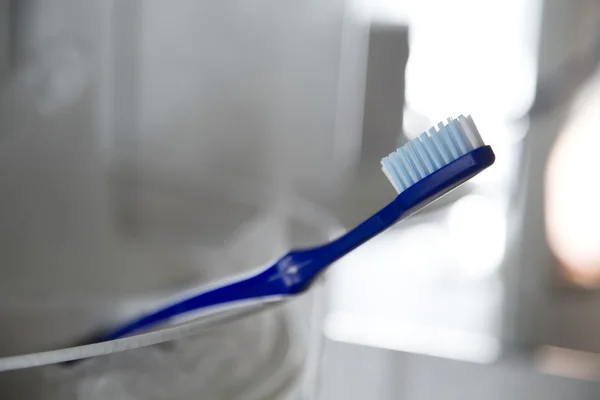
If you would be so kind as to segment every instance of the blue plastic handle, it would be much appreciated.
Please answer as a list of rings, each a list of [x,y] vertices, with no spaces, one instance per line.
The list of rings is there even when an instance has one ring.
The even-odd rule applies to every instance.
[[[304,292],[328,266],[354,249],[401,220],[416,212],[493,164],[495,160],[495,156],[490,146],[482,146],[464,155],[414,184],[399,194],[391,203],[349,232],[329,243],[313,248],[292,251],[277,261],[274,265],[251,277],[209,290],[142,317],[102,337],[101,341],[117,339],[168,321],[174,317],[190,312],[244,300],[281,295],[288,296]]]

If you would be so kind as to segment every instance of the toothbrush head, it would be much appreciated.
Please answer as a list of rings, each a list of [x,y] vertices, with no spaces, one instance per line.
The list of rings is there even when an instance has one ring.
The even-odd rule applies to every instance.
[[[471,117],[462,115],[455,119],[448,118],[446,122],[441,122],[381,160],[382,170],[398,193],[405,205],[411,208],[420,208],[443,195],[488,167],[495,161],[495,156],[490,146],[485,145]]]

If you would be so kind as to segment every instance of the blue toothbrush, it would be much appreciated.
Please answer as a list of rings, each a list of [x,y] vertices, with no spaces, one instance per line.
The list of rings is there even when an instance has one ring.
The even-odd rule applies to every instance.
[[[229,309],[248,303],[279,301],[306,291],[331,264],[394,224],[416,212],[493,164],[495,156],[490,146],[485,145],[471,117],[462,115],[455,119],[449,118],[446,123],[441,122],[381,160],[382,169],[398,193],[394,200],[378,212],[349,232],[335,240],[317,247],[291,251],[269,267],[253,275],[206,290],[134,320],[100,337],[100,341],[114,340],[153,328],[189,313],[220,308]]]

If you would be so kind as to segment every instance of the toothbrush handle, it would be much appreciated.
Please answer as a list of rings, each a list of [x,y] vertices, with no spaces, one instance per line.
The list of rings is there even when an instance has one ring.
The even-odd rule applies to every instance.
[[[330,265],[367,241],[393,225],[408,214],[409,208],[404,203],[401,196],[399,196],[381,210],[344,235],[326,244],[314,248],[292,251],[278,262],[283,274],[288,276],[288,292],[293,293],[299,293],[303,291]]]
[[[356,248],[393,225],[401,219],[406,213],[407,209],[403,205],[402,198],[399,196],[381,210],[341,237],[333,241],[319,247],[314,250],[319,251],[321,256],[327,256],[332,262],[347,254]]]
[[[173,318],[188,312],[249,299],[282,294],[285,290],[285,285],[272,267],[246,279],[230,283],[205,291],[149,314],[143,316],[103,336],[100,341],[114,340],[168,321]]]
[[[189,312],[250,299],[281,295],[291,295],[298,294],[306,290],[329,265],[395,223],[404,213],[406,209],[401,202],[401,197],[397,198],[377,213],[346,234],[331,242],[314,248],[292,251],[280,259],[272,266],[255,275],[245,279],[233,282],[208,290],[139,318],[102,337],[100,341],[114,340],[168,321],[172,318]]]
[[[417,211],[493,164],[495,157],[490,146],[483,146],[463,156],[417,182],[402,192],[390,203],[374,215],[343,236],[327,244],[312,248],[292,251],[268,268],[249,278],[240,280],[209,290],[145,316],[107,335],[105,340],[115,339],[168,320],[176,316],[187,312],[249,299],[258,299],[267,297],[292,295],[304,292],[329,265],[402,219]]]

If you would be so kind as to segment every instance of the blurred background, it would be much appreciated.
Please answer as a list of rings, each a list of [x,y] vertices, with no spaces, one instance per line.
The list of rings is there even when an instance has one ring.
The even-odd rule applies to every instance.
[[[232,378],[209,395],[163,393],[144,398],[408,399],[596,399],[600,394],[600,165],[600,4],[597,0],[342,0],[162,1],[0,0],[0,356],[65,347],[93,330],[140,310],[155,298],[245,270],[293,247],[316,243],[359,223],[393,198],[395,192],[381,172],[379,159],[445,117],[470,113],[498,159],[492,168],[406,221],[353,252],[333,267],[313,307],[299,313],[313,316],[308,335],[319,340],[295,348],[284,340],[282,354],[303,353],[296,365],[287,357],[267,357],[255,337],[279,338],[274,320],[230,326],[238,353],[214,375]],[[37,369],[0,373],[0,393],[15,399],[51,398],[42,391],[32,394],[31,381],[60,382],[66,371]],[[304,379],[303,389],[291,388],[284,397],[227,391],[236,379],[274,383],[270,371],[284,364],[295,366],[282,382]],[[83,389],[77,374],[66,379],[78,389],[56,398],[126,398],[99,390],[102,375],[95,370],[94,384]],[[147,352],[122,364],[108,363],[102,368],[137,371]],[[233,368],[261,358],[260,378]],[[300,229],[283,214],[301,218],[313,229]],[[216,361],[193,373],[205,376]],[[285,309],[286,321],[299,319]],[[256,355],[244,348],[261,348]]]

